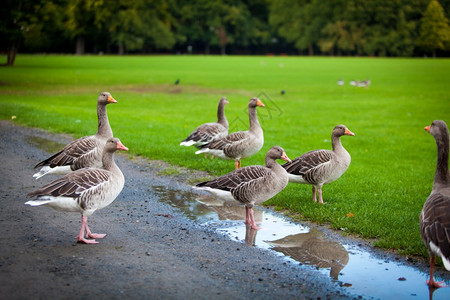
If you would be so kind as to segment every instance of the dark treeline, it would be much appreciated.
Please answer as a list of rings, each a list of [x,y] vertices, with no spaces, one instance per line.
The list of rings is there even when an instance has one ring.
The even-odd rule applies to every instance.
[[[450,47],[450,31],[446,12],[450,9],[450,0],[154,0],[3,0],[0,9],[0,50],[8,55],[8,62],[13,61],[18,48],[22,52],[75,53],[111,53],[124,54],[147,53],[260,54],[342,55],[389,56],[448,56]]]

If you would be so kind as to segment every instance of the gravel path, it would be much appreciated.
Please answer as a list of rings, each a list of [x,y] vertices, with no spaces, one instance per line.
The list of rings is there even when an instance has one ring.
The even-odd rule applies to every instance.
[[[107,237],[95,245],[76,244],[75,238],[80,228],[81,218],[79,214],[61,213],[46,207],[30,207],[24,205],[27,193],[55,179],[49,176],[36,180],[32,178],[35,164],[51,154],[36,146],[40,139],[66,144],[72,139],[68,136],[52,134],[39,130],[18,126],[8,121],[0,121],[0,235],[0,299],[91,299],[221,299],[298,299],[357,298],[327,276],[306,268],[302,270],[270,251],[251,247],[218,234],[214,229],[202,226],[189,219],[169,205],[158,201],[158,196],[153,187],[165,186],[182,194],[190,192],[190,186],[186,184],[186,175],[180,174],[174,177],[158,176],[165,164],[137,158],[130,160],[127,155],[116,155],[116,160],[126,179],[125,188],[112,205],[93,214],[89,221],[92,232],[107,233]]]

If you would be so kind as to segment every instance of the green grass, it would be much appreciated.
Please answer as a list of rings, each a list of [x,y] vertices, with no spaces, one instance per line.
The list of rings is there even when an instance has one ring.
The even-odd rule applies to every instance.
[[[272,145],[281,145],[291,159],[312,149],[331,149],[330,137],[333,126],[343,123],[355,133],[355,137],[344,136],[341,141],[352,156],[352,162],[347,172],[337,181],[324,187],[325,206],[311,203],[311,186],[291,184],[282,192],[266,203],[278,209],[287,209],[295,216],[326,224],[345,232],[374,240],[375,245],[396,250],[404,254],[427,255],[419,234],[419,213],[431,190],[436,160],[435,140],[422,129],[436,118],[450,122],[450,97],[448,91],[450,59],[418,59],[298,57],[135,56],[131,57],[97,56],[34,56],[18,55],[14,68],[0,67],[0,119],[10,119],[14,114],[14,122],[57,132],[65,132],[77,137],[95,133],[97,120],[95,110],[97,95],[103,91],[109,91],[120,103],[108,106],[109,119],[114,132],[130,150],[131,155],[140,155],[199,170],[208,170],[214,177],[232,171],[234,165],[232,161],[210,160],[194,155],[195,149],[178,146],[179,142],[201,123],[215,121],[218,99],[225,95],[231,103],[225,108],[231,131],[248,129],[248,117],[245,110],[250,97],[259,95],[267,108],[257,108],[265,136],[265,145],[257,155],[243,161],[243,165],[263,164],[265,154]],[[350,87],[349,80],[371,78],[372,84],[369,89]],[[343,86],[337,86],[336,81],[342,77],[347,83]],[[172,86],[177,77],[181,80],[180,86]],[[286,95],[279,94],[284,88]]]

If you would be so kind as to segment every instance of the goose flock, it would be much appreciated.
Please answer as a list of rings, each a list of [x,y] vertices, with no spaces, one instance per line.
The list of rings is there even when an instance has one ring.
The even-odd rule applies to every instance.
[[[192,188],[196,190],[207,191],[222,199],[236,201],[245,206],[245,223],[252,229],[262,229],[257,224],[254,217],[253,206],[267,201],[282,191],[291,182],[311,185],[313,194],[312,200],[323,205],[322,187],[340,178],[347,170],[351,161],[351,156],[343,146],[340,139],[343,135],[356,136],[344,125],[338,125],[333,128],[331,138],[332,150],[316,150],[310,151],[290,160],[282,147],[275,145],[270,148],[265,157],[265,166],[255,165],[241,167],[241,160],[253,156],[261,150],[264,144],[263,130],[258,120],[256,108],[266,106],[256,97],[251,98],[248,104],[249,130],[229,133],[229,126],[225,113],[225,105],[230,102],[223,96],[219,101],[217,111],[217,122],[206,123],[199,126],[186,138],[180,142],[180,146],[195,146],[198,150],[194,153],[214,156],[227,160],[235,160],[235,170],[212,180],[199,183]],[[123,174],[114,161],[114,154],[117,150],[128,151],[119,139],[114,137],[108,119],[106,105],[118,102],[107,91],[98,96],[97,103],[98,126],[96,135],[82,137],[68,144],[60,151],[37,164],[34,168],[42,168],[32,176],[37,179],[48,174],[63,176],[28,194],[33,199],[24,203],[31,206],[47,206],[59,211],[78,212],[82,216],[80,232],[76,238],[78,242],[90,244],[99,243],[95,240],[104,238],[106,234],[91,233],[87,220],[94,212],[111,204],[122,191],[125,181]],[[433,271],[437,255],[441,258],[446,269],[450,271],[450,177],[448,167],[449,143],[449,132],[445,121],[437,120],[425,128],[436,140],[437,150],[437,165],[432,191],[425,203],[420,218],[420,232],[430,257],[430,278],[426,283],[433,288],[446,286],[443,282],[434,282]],[[286,162],[282,165],[277,163],[278,158]]]

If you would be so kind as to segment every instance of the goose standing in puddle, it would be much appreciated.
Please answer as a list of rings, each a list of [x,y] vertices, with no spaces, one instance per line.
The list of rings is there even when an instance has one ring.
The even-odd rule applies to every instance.
[[[281,159],[286,161],[290,161],[285,152],[280,146],[274,146],[267,152],[265,160],[265,166],[254,165],[240,168],[213,180],[200,183],[195,186],[196,189],[209,191],[220,198],[227,199],[233,199],[245,205],[246,213],[245,223],[250,225],[254,229],[261,229],[257,225],[254,218],[253,205],[260,203],[265,202],[283,190],[287,185],[289,181],[289,177],[285,169],[275,161]]]
[[[449,134],[447,125],[444,121],[436,120],[431,125],[424,128],[427,131],[435,138],[437,147],[437,163],[433,186],[431,193],[424,205],[420,217],[420,222],[421,236],[430,256],[430,279],[426,281],[430,288],[438,288],[446,286],[444,282],[435,282],[433,272],[436,256],[440,256],[446,269],[450,271],[450,177],[448,167],[449,143]]]

